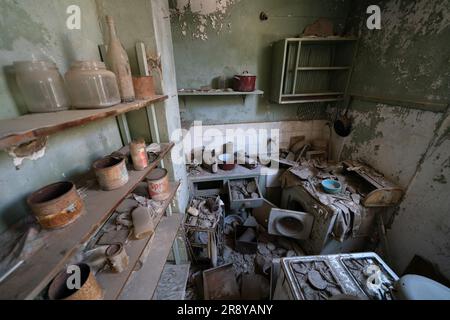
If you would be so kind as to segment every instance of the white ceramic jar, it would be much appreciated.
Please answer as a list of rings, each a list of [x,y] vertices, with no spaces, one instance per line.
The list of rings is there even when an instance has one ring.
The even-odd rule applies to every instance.
[[[119,90],[115,74],[112,72],[107,70],[103,62],[93,61],[77,61],[72,64],[70,69],[65,76],[66,81],[73,106],[78,109],[85,109],[106,108],[117,104],[121,102]]]
[[[33,113],[52,112],[66,110],[70,108],[70,102],[63,79],[55,63],[48,61],[16,61],[14,65],[16,73],[16,80],[19,88],[23,96],[29,112]]]

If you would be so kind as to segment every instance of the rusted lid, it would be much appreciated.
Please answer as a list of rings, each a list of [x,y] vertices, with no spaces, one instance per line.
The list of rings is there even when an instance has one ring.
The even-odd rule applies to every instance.
[[[157,169],[152,170],[149,175],[146,176],[147,180],[154,181],[159,180],[165,177],[168,173],[166,169],[159,168],[155,168]]]

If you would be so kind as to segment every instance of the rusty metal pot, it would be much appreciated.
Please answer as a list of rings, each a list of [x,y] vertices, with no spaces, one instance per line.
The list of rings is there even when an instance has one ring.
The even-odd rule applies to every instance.
[[[93,167],[99,183],[103,190],[109,191],[117,189],[121,187],[127,183],[129,178],[126,166],[125,158],[122,158],[109,156],[94,162]]]
[[[59,182],[47,186],[33,193],[27,198],[27,202],[40,225],[46,229],[55,229],[64,227],[74,222],[82,213],[84,209],[84,204],[72,182]]]
[[[133,77],[133,83],[135,91],[136,99],[144,100],[146,99],[150,99],[156,95],[155,90],[154,81],[152,76],[143,76],[139,77]]]
[[[104,296],[104,292],[96,280],[94,274],[93,274],[89,265],[81,263],[76,265],[80,270],[81,281],[80,282],[80,289],[69,289],[67,283],[70,277],[74,277],[65,270],[58,275],[52,282],[48,291],[49,300],[102,300]]]
[[[152,199],[156,201],[162,201],[167,200],[170,196],[170,186],[167,169],[158,168],[153,170],[147,177],[148,188],[149,194]]]

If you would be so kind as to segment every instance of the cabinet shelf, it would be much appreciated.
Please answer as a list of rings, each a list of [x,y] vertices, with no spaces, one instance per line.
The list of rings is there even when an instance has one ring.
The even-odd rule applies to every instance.
[[[296,70],[301,71],[343,71],[350,70],[351,67],[346,66],[342,67],[337,66],[335,67],[300,67]]]
[[[341,101],[347,90],[351,73],[353,62],[357,47],[357,39],[349,37],[305,37],[301,38],[289,38],[276,42],[273,48],[273,62],[272,87],[270,101],[280,104],[287,104]]]
[[[159,163],[169,152],[173,148],[174,143],[162,144],[162,151],[157,159],[142,171],[129,170],[129,180],[127,184],[120,188],[109,192],[101,190],[97,183],[92,184],[93,179],[90,174],[76,185],[83,188],[85,212],[78,220],[65,228],[58,230],[43,230],[41,235],[46,244],[29,258],[13,273],[0,284],[0,300],[25,300],[34,299],[64,267],[70,260],[102,227],[118,206]]]

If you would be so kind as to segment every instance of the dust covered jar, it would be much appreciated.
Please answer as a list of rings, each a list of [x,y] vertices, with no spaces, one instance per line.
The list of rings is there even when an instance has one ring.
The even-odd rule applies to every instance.
[[[32,113],[36,113],[62,111],[70,108],[70,102],[63,79],[55,63],[48,61],[15,61],[14,65],[17,83],[28,109]]]
[[[117,104],[121,102],[121,100],[116,77],[113,72],[107,70],[103,62],[93,61],[77,61],[72,64],[70,70],[66,73],[65,77],[69,92],[73,107],[80,109],[85,109],[106,108]]]

